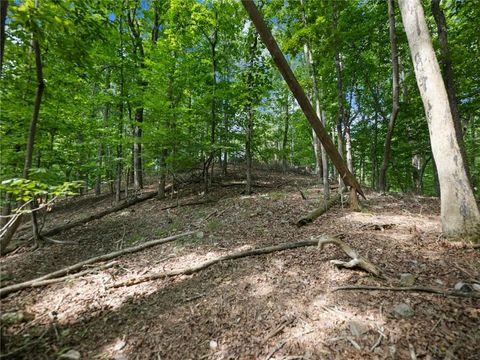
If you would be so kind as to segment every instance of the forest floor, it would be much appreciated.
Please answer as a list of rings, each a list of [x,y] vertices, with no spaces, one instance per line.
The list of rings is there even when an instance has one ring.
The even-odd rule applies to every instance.
[[[22,313],[22,321],[2,325],[2,360],[6,354],[18,359],[286,359],[480,359],[480,299],[454,297],[425,293],[378,291],[333,291],[337,286],[352,285],[401,286],[401,277],[411,284],[451,291],[458,282],[471,284],[480,281],[480,252],[467,245],[448,242],[440,236],[439,201],[434,198],[395,194],[383,195],[367,190],[362,212],[354,212],[338,204],[308,226],[297,228],[294,221],[317,206],[322,193],[313,176],[258,171],[255,175],[255,194],[246,197],[234,176],[222,180],[224,187],[216,183],[207,195],[202,195],[200,184],[187,186],[173,199],[152,199],[59,234],[56,239],[77,242],[73,244],[48,244],[34,251],[22,248],[0,259],[4,286],[34,278],[88,258],[151,240],[191,230],[202,230],[202,236],[192,236],[117,258],[114,266],[62,282],[11,294],[1,300],[2,320],[5,314]],[[186,268],[215,257],[246,249],[310,239],[325,233],[339,237],[383,270],[389,279],[383,281],[357,269],[338,269],[329,261],[347,256],[331,244],[322,249],[306,247],[222,262],[192,275],[182,275],[111,289],[113,283],[155,272]],[[86,197],[66,200],[46,216],[45,230],[112,206],[111,198]],[[208,200],[205,204],[160,210],[169,204]],[[412,313],[398,314],[394,309],[400,304]],[[299,188],[308,198],[302,199]]]

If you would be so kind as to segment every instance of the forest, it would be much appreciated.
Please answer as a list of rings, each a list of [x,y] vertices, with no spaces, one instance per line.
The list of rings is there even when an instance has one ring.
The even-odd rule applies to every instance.
[[[0,0],[0,359],[478,359],[480,352],[480,73],[480,3],[476,0]]]

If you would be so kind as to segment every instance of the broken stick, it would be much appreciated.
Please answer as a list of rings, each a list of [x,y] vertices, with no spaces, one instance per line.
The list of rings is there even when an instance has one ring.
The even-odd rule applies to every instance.
[[[377,277],[385,278],[381,270],[367,259],[359,254],[349,245],[345,242],[337,238],[330,236],[326,235],[322,235],[318,241],[318,246],[322,251],[326,244],[333,244],[340,248],[345,254],[349,256],[352,260],[348,262],[337,260],[331,260],[331,263],[339,267],[350,268],[358,267]]]
[[[480,294],[472,292],[470,293],[454,291],[443,291],[438,289],[425,287],[388,287],[366,286],[359,286],[352,285],[348,286],[336,287],[333,291],[350,290],[361,290],[384,291],[419,292],[428,293],[446,296],[462,297],[467,298],[480,298]]]

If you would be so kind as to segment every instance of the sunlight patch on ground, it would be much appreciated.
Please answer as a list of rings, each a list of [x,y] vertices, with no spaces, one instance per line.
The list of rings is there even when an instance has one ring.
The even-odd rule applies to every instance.
[[[428,217],[415,215],[415,217],[408,215],[402,215],[398,214],[386,215],[382,214],[374,215],[366,213],[352,212],[344,215],[339,219],[349,222],[357,222],[366,225],[379,225],[392,224],[396,226],[412,227],[415,226],[420,227],[424,231],[432,231],[436,232],[441,230],[440,218],[437,216],[433,217],[433,216]]]

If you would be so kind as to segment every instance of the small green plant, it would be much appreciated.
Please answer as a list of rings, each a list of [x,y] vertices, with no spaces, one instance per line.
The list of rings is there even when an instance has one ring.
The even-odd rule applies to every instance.
[[[270,198],[273,200],[281,200],[286,198],[286,193],[282,192],[271,192],[270,194]]]
[[[207,230],[211,231],[212,232],[217,230],[222,227],[222,223],[220,220],[216,219],[211,219],[207,224]]]
[[[145,238],[142,235],[138,234],[131,234],[126,240],[127,243],[130,244],[134,244],[143,240]]]

